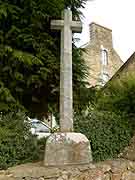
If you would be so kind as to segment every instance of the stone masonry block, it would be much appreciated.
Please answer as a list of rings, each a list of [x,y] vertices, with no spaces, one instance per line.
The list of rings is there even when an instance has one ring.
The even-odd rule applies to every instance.
[[[92,160],[91,150],[89,140],[83,134],[79,133],[53,133],[47,140],[45,150],[44,162],[44,166],[58,166],[69,165],[82,164],[86,164],[91,162]]]

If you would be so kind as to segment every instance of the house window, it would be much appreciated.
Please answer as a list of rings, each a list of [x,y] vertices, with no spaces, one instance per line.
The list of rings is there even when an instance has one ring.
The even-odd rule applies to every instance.
[[[101,52],[101,59],[102,65],[106,66],[108,63],[108,53],[106,49],[102,49]]]

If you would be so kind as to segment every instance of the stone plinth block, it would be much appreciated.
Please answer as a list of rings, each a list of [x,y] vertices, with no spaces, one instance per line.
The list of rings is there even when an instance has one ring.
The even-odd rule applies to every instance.
[[[58,166],[69,165],[82,164],[86,164],[91,162],[92,160],[91,150],[89,141],[86,137],[86,136],[80,133],[53,133],[47,140],[45,150],[44,165],[47,166]]]

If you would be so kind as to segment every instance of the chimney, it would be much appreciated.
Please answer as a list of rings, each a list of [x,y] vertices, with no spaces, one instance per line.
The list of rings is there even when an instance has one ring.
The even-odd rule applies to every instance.
[[[95,44],[103,45],[105,48],[111,48],[113,47],[112,40],[112,30],[102,26],[93,22],[90,24],[90,43]]]

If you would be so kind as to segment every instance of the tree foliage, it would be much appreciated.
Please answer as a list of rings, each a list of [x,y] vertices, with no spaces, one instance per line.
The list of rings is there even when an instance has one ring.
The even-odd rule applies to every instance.
[[[135,74],[133,73],[129,73],[131,74],[126,75],[120,79],[116,79],[116,80],[109,83],[105,89],[101,90],[98,94],[97,98],[96,107],[101,110],[104,110],[116,112],[118,114],[120,114],[126,116],[130,119],[133,118],[134,120],[135,116],[135,98],[134,100],[135,92]]]
[[[113,81],[108,83],[104,88],[95,90],[97,92],[93,94],[94,96],[93,103],[88,106],[86,110],[84,110],[80,113],[75,113],[74,126],[76,131],[81,132],[87,136],[91,143],[93,157],[96,161],[108,159],[116,157],[119,153],[123,151],[126,146],[128,146],[130,140],[134,134],[135,124],[135,98],[134,100],[135,92],[135,74],[134,73],[123,76],[122,78],[113,80]]]
[[[30,132],[30,124],[27,122],[26,117],[23,113],[18,112],[16,113],[11,113],[11,112],[5,115],[1,114],[0,117],[0,169],[5,169],[11,166],[32,161],[37,160],[40,158],[41,151],[37,144],[37,138],[33,136]]]
[[[117,114],[113,112],[109,111],[98,110],[94,109],[88,108],[88,113],[84,112],[77,114],[75,114],[74,123],[75,131],[80,132],[86,135],[86,136],[90,141],[92,152],[93,160],[96,161],[102,161],[108,159],[116,158],[120,152],[122,152],[124,149],[128,144],[134,132],[134,128],[131,123],[129,119],[127,119],[123,116]]]
[[[59,99],[59,89],[60,47],[60,32],[52,31],[50,29],[50,23],[51,19],[57,19],[61,17],[61,11],[66,7],[71,7],[73,11],[74,16],[79,17],[79,8],[83,7],[86,1],[87,0],[66,0],[68,1],[60,0],[44,0],[46,1],[38,0],[0,0],[0,80],[3,84],[5,88],[7,88],[13,98],[22,105],[30,112],[42,115],[46,114],[50,107],[55,110],[58,109]],[[87,74],[87,68],[82,57],[81,50],[76,48],[73,44],[73,79],[74,93],[81,84],[85,84],[84,79]]]

